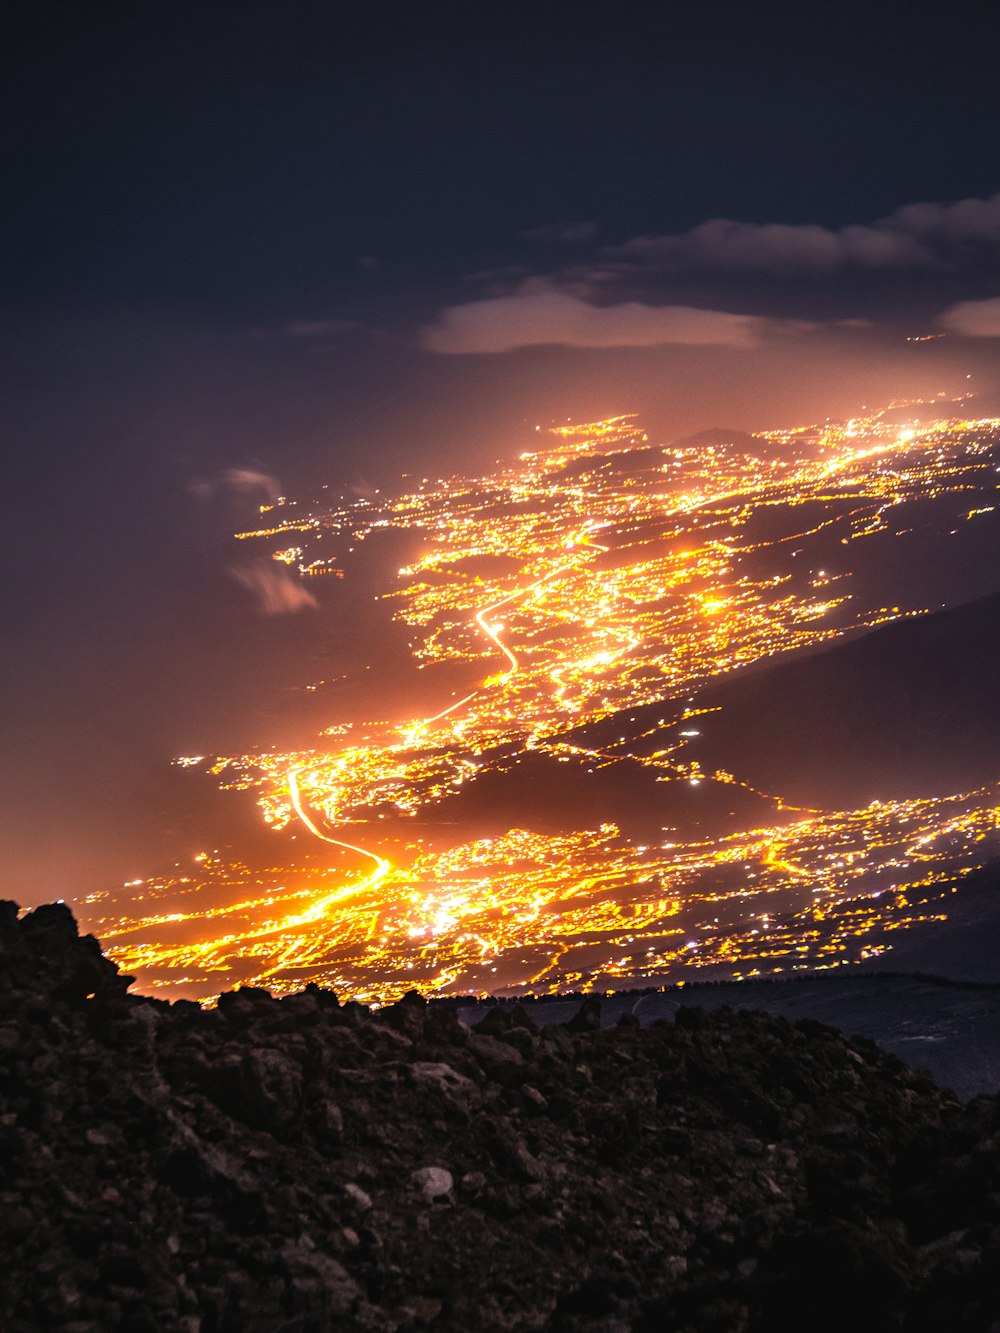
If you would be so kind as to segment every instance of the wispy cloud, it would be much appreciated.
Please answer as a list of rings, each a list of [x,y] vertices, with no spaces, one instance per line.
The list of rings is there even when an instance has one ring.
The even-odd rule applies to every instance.
[[[276,478],[272,475],[259,470],[248,468],[231,468],[222,473],[221,481],[231,489],[245,493],[251,493],[255,491],[263,491],[273,501],[280,496],[280,487]]]
[[[224,470],[212,478],[194,480],[189,486],[190,492],[202,499],[207,499],[216,494],[227,491],[248,495],[254,493],[263,494],[271,502],[277,501],[281,493],[279,483],[274,476],[259,469],[241,467]]]
[[[809,224],[753,223],[718,218],[709,220],[683,233],[639,237],[606,249],[602,252],[612,259],[638,268],[675,270],[685,268],[740,270],[787,274],[825,273],[847,268],[872,269],[924,268],[960,263],[987,248],[1000,248],[1000,193],[985,199],[971,198],[948,204],[930,202],[910,204],[875,222],[832,228]]]
[[[267,615],[279,615],[295,613],[306,608],[319,606],[316,598],[287,571],[274,568],[271,564],[261,561],[230,569],[232,576],[256,597],[258,610]]]
[[[587,348],[651,347],[672,344],[748,347],[755,344],[770,326],[770,321],[750,316],[683,306],[652,306],[633,301],[599,307],[566,292],[533,285],[513,294],[475,301],[444,309],[434,323],[421,330],[421,345],[434,352],[446,354],[500,353],[527,346],[554,345]]]
[[[987,299],[963,301],[952,306],[941,316],[941,322],[950,332],[973,337],[1000,337],[1000,297]]]

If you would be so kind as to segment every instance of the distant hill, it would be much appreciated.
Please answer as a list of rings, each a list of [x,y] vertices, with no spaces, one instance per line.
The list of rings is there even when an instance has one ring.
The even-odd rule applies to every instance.
[[[673,448],[721,447],[730,446],[750,452],[760,452],[768,447],[766,442],[757,440],[753,435],[737,429],[714,426],[673,441]]]
[[[722,711],[698,718],[699,737],[692,739],[684,755],[698,759],[707,771],[724,767],[761,788],[799,802],[823,805],[862,805],[875,798],[919,796],[969,789],[1000,778],[1000,601],[999,593],[919,619],[893,623],[835,648],[744,676],[736,675],[702,691],[696,704]]]
[[[666,456],[663,449],[653,446],[618,450],[609,454],[590,454],[571,460],[555,470],[554,474],[568,478],[598,473],[625,476],[658,469],[663,465]]]
[[[775,804],[731,784],[707,781],[694,788],[684,781],[658,781],[658,772],[626,758],[610,766],[594,767],[584,758],[563,763],[545,753],[531,753],[486,767],[459,792],[436,803],[422,817],[426,823],[459,823],[493,835],[514,826],[553,835],[573,826],[595,828],[610,820],[634,836],[656,835],[666,826],[685,838],[722,833],[768,821],[775,815]]]

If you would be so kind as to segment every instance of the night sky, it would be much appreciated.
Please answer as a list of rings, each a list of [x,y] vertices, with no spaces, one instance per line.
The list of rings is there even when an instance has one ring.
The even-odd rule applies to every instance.
[[[662,440],[717,423],[746,429],[844,413],[903,394],[1000,390],[1000,104],[995,62],[1000,23],[985,6],[954,4],[926,19],[889,5],[420,4],[50,4],[24,5],[5,33],[2,283],[4,478],[0,506],[4,562],[0,680],[0,835],[9,895],[29,903],[148,870],[149,841],[136,812],[159,766],[179,751],[211,752],[265,738],[275,702],[335,640],[336,628],[310,612],[269,616],[227,565],[225,538],[262,499],[247,473],[272,477],[289,495],[391,480],[400,470],[491,462],[538,421],[636,410]]]

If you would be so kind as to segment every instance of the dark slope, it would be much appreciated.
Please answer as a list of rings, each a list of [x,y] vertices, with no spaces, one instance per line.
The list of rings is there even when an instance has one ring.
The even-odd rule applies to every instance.
[[[938,903],[946,919],[932,919],[913,929],[893,932],[890,954],[861,963],[860,970],[871,971],[889,965],[894,972],[931,974],[960,982],[995,986],[1000,996],[1000,860],[993,860],[986,865],[965,875],[953,885],[959,890]],[[911,902],[918,901],[924,893],[932,903],[936,885],[908,893]],[[999,1065],[994,1085],[1000,1088],[1000,1069]],[[932,907],[930,916],[938,916]],[[997,1055],[1000,1062],[1000,1048],[998,1044]]]
[[[840,808],[865,806],[870,800],[961,792],[1000,779],[1000,592],[953,609],[887,625],[836,647],[736,674],[709,685],[694,697],[694,707],[715,710],[683,725],[701,734],[688,740],[678,758],[698,761],[707,773],[722,768],[763,791],[798,804]],[[664,714],[664,703],[623,712],[578,734],[598,745],[645,734]],[[663,747],[680,729],[678,710],[670,727],[621,750],[643,753]]]
[[[700,706],[721,708],[721,713],[699,719],[700,736],[692,742],[689,753],[707,769],[727,768],[759,787],[803,803],[832,806],[861,806],[876,798],[940,794],[970,789],[1000,778],[1000,593],[916,620],[897,622],[801,662],[790,662],[746,680],[736,678],[705,690],[697,699]]]
[[[630,836],[657,836],[666,826],[689,838],[765,823],[774,818],[775,804],[730,784],[706,782],[696,789],[681,781],[659,781],[659,772],[627,759],[602,768],[585,757],[564,762],[545,753],[529,752],[496,762],[464,785],[461,792],[442,799],[425,814],[426,823],[456,822],[486,833],[500,833],[514,826],[552,835],[571,827],[596,827],[611,820]]]
[[[988,1332],[1000,1307],[1000,1106],[993,1096],[962,1104],[862,1038],[846,1039],[815,1021],[788,1022],[762,1014],[677,1008],[673,1022],[641,1028],[635,1015],[604,1031],[592,1000],[568,1024],[539,1030],[522,1007],[494,1006],[471,1034],[448,1004],[425,1005],[417,996],[373,1014],[314,989],[279,1002],[259,990],[229,993],[214,1012],[135,998],[62,906],[45,907],[17,922],[13,903],[0,912],[0,1242],[5,1259],[0,1324],[15,1333],[43,1330],[217,1333],[324,1333],[328,1330],[554,1330],[558,1333],[776,1333],[875,1330]]]
[[[676,449],[728,448],[742,452],[757,454],[764,454],[770,446],[767,441],[759,440],[749,433],[737,429],[716,426],[707,428],[692,434],[674,440],[672,447]]]

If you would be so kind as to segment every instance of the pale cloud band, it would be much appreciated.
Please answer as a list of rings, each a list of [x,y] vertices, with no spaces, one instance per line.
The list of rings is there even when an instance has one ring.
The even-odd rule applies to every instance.
[[[430,351],[446,354],[496,354],[524,347],[551,345],[584,348],[629,348],[680,345],[747,347],[755,345],[772,322],[758,317],[683,306],[651,306],[633,301],[598,307],[566,292],[531,288],[509,295],[475,301],[443,310],[434,323],[421,330],[421,344]]]
[[[751,347],[791,327],[784,321],[682,305],[654,304],[633,299],[637,291],[663,289],[679,272],[713,271],[818,279],[847,271],[936,270],[941,274],[983,262],[993,266],[1000,251],[1000,192],[988,198],[970,198],[947,204],[929,202],[909,204],[876,221],[833,228],[814,224],[754,223],[715,218],[679,234],[644,236],[598,250],[590,260],[545,276],[525,277],[519,288],[448,307],[419,332],[421,345],[430,351],[443,354],[497,354],[524,347],[626,348],[675,345]],[[997,301],[972,301],[952,307],[944,316],[947,329],[970,336],[998,336]],[[592,238],[595,228],[579,224],[537,229],[526,235],[538,239],[571,235],[578,244]]]
[[[830,228],[812,224],[752,223],[716,218],[680,234],[638,237],[620,245],[606,248],[603,254],[632,267],[669,271],[681,268],[737,270],[789,274],[826,273],[846,268],[875,269],[915,269],[956,263],[985,248],[1000,247],[1000,193],[985,199],[971,198],[948,204],[928,202],[907,205],[872,223]]]

